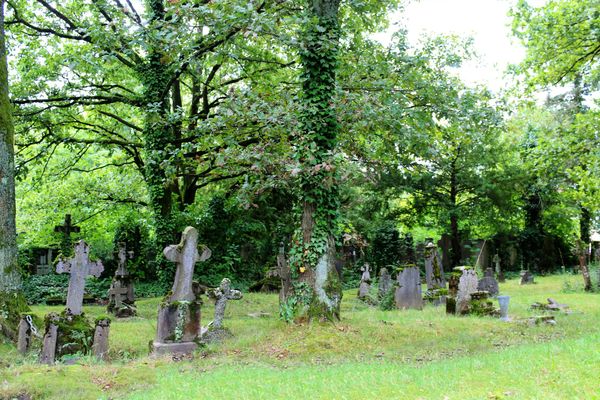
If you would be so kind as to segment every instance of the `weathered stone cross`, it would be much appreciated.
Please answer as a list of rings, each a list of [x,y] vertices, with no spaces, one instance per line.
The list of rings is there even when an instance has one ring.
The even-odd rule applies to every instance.
[[[214,319],[212,324],[212,328],[215,329],[222,328],[223,324],[224,315],[226,306],[228,300],[238,300],[242,298],[242,294],[239,290],[231,289],[231,282],[228,278],[224,278],[221,283],[219,287],[214,290],[212,294],[215,300],[215,312]]]
[[[70,277],[68,289],[67,302],[66,306],[72,314],[77,315],[81,314],[86,277],[91,275],[99,277],[104,269],[103,264],[99,261],[90,262],[89,255],[89,245],[81,239],[75,246],[75,254],[73,258],[66,260],[61,258],[58,263],[56,269],[56,273],[70,273]]]
[[[127,259],[133,258],[133,252],[127,252],[125,243],[120,242],[118,245],[118,255],[117,253],[118,261],[118,267],[115,273],[115,276],[120,277],[124,277],[129,275],[129,272],[126,267]]]
[[[188,227],[183,231],[181,242],[177,245],[171,245],[165,248],[163,253],[167,260],[178,263],[172,290],[172,294],[169,300],[170,302],[181,301],[195,301],[192,285],[195,262],[204,261],[210,258],[212,252],[209,248],[204,246],[202,255],[199,254],[197,249],[198,233],[196,229],[192,227]]]

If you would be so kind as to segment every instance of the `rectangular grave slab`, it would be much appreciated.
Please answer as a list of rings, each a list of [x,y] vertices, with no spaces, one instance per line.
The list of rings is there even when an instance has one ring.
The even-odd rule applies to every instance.
[[[397,282],[397,287],[395,293],[395,301],[397,309],[416,309],[421,310],[423,306],[421,285],[419,269],[416,267],[405,267],[398,273]]]

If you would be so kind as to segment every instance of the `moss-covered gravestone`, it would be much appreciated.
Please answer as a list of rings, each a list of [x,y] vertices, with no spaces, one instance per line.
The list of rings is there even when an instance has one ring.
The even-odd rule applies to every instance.
[[[243,297],[241,291],[237,290],[231,288],[231,281],[227,278],[223,278],[219,287],[208,291],[208,295],[215,303],[214,319],[207,327],[202,329],[202,342],[207,343],[218,341],[227,336],[232,334],[223,326],[223,322],[225,314],[226,305],[229,300],[238,300]]]
[[[462,272],[458,284],[458,291],[456,297],[456,313],[460,315],[464,315],[469,313],[471,297],[472,293],[478,292],[478,278],[474,269],[469,266],[455,267]]]
[[[427,292],[425,298],[430,301],[436,306],[445,302],[446,284],[444,275],[442,262],[436,247],[432,242],[428,242],[425,247],[425,268],[427,288]]]
[[[181,242],[177,245],[172,245],[165,248],[163,252],[165,257],[169,260],[177,263],[175,278],[171,293],[165,297],[164,301],[159,305],[157,331],[156,337],[152,344],[152,352],[156,354],[177,353],[189,353],[195,350],[201,335],[200,314],[201,300],[195,296],[192,282],[195,264],[200,261],[206,261],[211,255],[211,251],[205,246],[201,256],[197,250],[198,231],[192,227],[187,227],[183,232]]]
[[[93,342],[94,328],[84,315],[82,308],[86,278],[91,275],[99,277],[104,268],[100,261],[90,261],[89,256],[89,246],[82,240],[75,245],[74,257],[70,259],[60,259],[56,267],[57,273],[70,273],[66,308],[61,314],[51,313],[45,317],[45,332],[40,362],[48,364],[52,364],[56,359],[64,356],[76,354],[86,354],[90,352]]]
[[[126,250],[125,243],[119,243],[118,258],[118,267],[113,278],[108,294],[109,300],[107,308],[108,312],[115,315],[118,318],[130,317],[136,315],[136,311],[134,293],[133,280],[126,266],[128,254]]]

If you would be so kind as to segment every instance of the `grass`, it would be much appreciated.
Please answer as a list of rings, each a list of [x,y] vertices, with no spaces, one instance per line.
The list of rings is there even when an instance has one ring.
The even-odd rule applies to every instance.
[[[220,345],[212,345],[200,350],[191,361],[174,362],[167,358],[147,358],[148,342],[155,336],[157,299],[146,299],[138,302],[139,317],[113,322],[110,335],[111,363],[101,363],[89,358],[82,359],[78,365],[41,366],[35,363],[35,353],[21,358],[11,345],[0,345],[0,398],[10,398],[20,393],[30,393],[34,398],[69,399],[124,398],[141,399],[226,398],[254,399],[277,398],[352,399],[356,398],[491,399],[513,398],[518,399],[600,398],[600,354],[595,349],[600,339],[600,295],[578,292],[580,276],[558,275],[538,278],[536,285],[520,287],[516,279],[501,285],[501,292],[511,295],[510,314],[515,319],[535,315],[528,308],[531,303],[551,297],[559,302],[568,304],[574,312],[569,315],[557,314],[557,326],[530,326],[525,323],[506,323],[490,318],[447,316],[442,308],[427,307],[422,311],[380,311],[357,301],[354,290],[345,292],[342,311],[343,321],[338,324],[287,325],[277,319],[277,295],[249,294],[242,300],[229,302],[226,323],[235,336]],[[89,317],[104,314],[104,307],[83,307]],[[62,308],[40,306],[33,309],[40,316]],[[211,320],[212,304],[203,306],[203,321]],[[247,315],[256,312],[271,313],[268,317],[255,318]]]

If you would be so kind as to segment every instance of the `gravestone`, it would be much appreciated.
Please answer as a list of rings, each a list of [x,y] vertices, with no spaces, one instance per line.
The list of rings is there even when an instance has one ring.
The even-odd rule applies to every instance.
[[[363,267],[361,267],[362,274],[358,294],[358,299],[368,299],[369,295],[371,281],[370,272],[370,267],[368,263],[365,263]]]
[[[212,323],[212,328],[219,329],[223,327],[223,322],[226,306],[228,300],[238,300],[242,298],[242,294],[239,290],[231,289],[231,282],[228,278],[224,278],[221,282],[220,286],[211,292],[211,296],[215,301],[215,310],[214,319]]]
[[[196,342],[201,336],[200,315],[201,300],[197,298],[193,288],[193,275],[196,262],[207,260],[212,255],[210,250],[205,246],[201,256],[197,250],[198,232],[194,227],[187,227],[183,232],[180,244],[166,247],[163,252],[167,260],[178,263],[171,294],[164,302],[159,305],[158,316],[157,333],[152,348],[153,354],[180,353],[189,353],[197,348]]]
[[[42,351],[40,355],[39,362],[43,364],[54,364],[55,360],[56,351],[58,336],[58,322],[60,319],[59,315],[55,313],[51,313],[46,316],[46,330],[43,339],[42,347]]]
[[[208,291],[208,296],[215,301],[214,319],[206,328],[202,328],[202,343],[210,343],[219,341],[232,334],[223,325],[223,321],[225,314],[226,305],[229,300],[238,300],[242,298],[242,292],[231,288],[231,281],[227,278],[223,278],[219,287]]]
[[[475,270],[470,267],[455,267],[462,271],[458,284],[458,289],[456,297],[456,313],[462,315],[469,313],[469,304],[471,300],[471,295],[478,291],[478,279]]]
[[[445,288],[446,284],[444,275],[443,268],[439,254],[435,245],[431,241],[425,245],[425,263],[426,281],[428,290],[432,290],[441,288]]]
[[[531,275],[531,272],[527,270],[523,270],[520,274],[521,279],[520,282],[521,285],[529,284],[533,284],[534,282],[534,277],[532,273]]]
[[[110,319],[106,318],[99,318],[96,322],[95,330],[92,349],[94,355],[97,359],[107,361],[109,337]]]
[[[34,327],[31,315],[24,314],[26,315],[22,315],[18,326],[17,349],[20,354],[26,354],[29,349],[31,345],[32,337],[34,333],[35,327]]]
[[[484,276],[478,283],[478,291],[487,291],[489,295],[494,297],[498,295],[499,289],[498,283],[494,277],[494,273],[491,268],[487,268]]]
[[[70,273],[70,277],[69,282],[66,306],[72,315],[80,315],[82,312],[82,308],[85,285],[85,281],[88,276],[94,276],[99,277],[104,268],[100,261],[90,261],[89,256],[89,247],[82,239],[75,245],[75,254],[73,258],[66,260],[61,258],[56,267],[56,273]]]
[[[416,267],[404,267],[399,271],[397,278],[397,285],[395,293],[395,301],[397,309],[416,309],[421,310],[423,306],[420,276],[419,269]]]
[[[501,268],[501,260],[497,252],[494,256],[492,261],[494,262],[495,266],[495,270],[498,281],[499,282],[504,284],[505,280],[504,274]]]
[[[393,285],[391,276],[385,267],[380,270],[378,286],[378,296],[379,300],[383,299],[391,292]]]
[[[133,281],[126,266],[127,258],[132,258],[132,254],[126,251],[125,243],[119,243],[118,260],[118,267],[113,278],[108,294],[108,304],[107,308],[108,312],[114,314],[117,318],[130,317],[136,315]]]
[[[456,303],[460,278],[462,274],[462,271],[454,269],[452,272],[448,281],[448,294],[446,298],[446,313],[452,315],[456,314]]]

